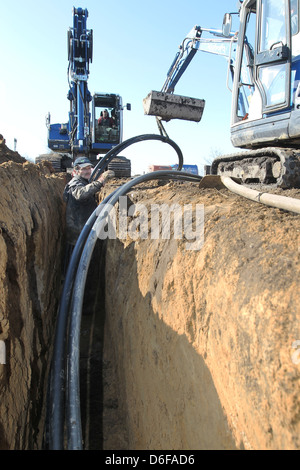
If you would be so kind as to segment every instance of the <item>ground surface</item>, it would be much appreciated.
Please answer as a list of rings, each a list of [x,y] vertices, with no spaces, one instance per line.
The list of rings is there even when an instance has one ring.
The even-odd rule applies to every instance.
[[[190,448],[239,448],[260,449],[299,448],[299,364],[292,360],[295,342],[299,340],[300,274],[300,215],[268,207],[237,196],[226,189],[200,189],[196,183],[176,183],[160,184],[156,182],[132,191],[129,195],[131,202],[145,204],[149,210],[152,204],[204,204],[204,244],[200,250],[187,250],[187,239],[172,240],[129,239],[109,241],[106,257],[106,315],[115,339],[114,343],[119,371],[119,382],[129,425],[129,444],[135,448]],[[271,190],[280,195],[300,198],[300,190],[278,190]],[[137,216],[130,221],[142,221]]]
[[[107,240],[94,261],[102,268],[87,287],[93,301],[84,312],[82,327],[82,361],[83,431],[87,448],[122,449],[195,449],[200,448],[299,449],[300,413],[299,390],[300,366],[294,345],[300,338],[300,216],[253,202],[235,195],[226,189],[199,189],[198,183],[148,182],[128,193],[130,204],[142,203],[148,209],[147,218],[152,204],[202,205],[204,209],[204,242],[199,249],[187,250],[188,232],[183,238],[166,240],[143,237]],[[3,146],[0,150],[0,278],[1,286],[0,309],[0,339],[8,343],[7,365],[0,365],[1,420],[0,425],[0,448],[37,448],[41,447],[43,415],[41,401],[45,399],[46,379],[60,285],[60,269],[64,212],[61,196],[65,176],[53,174],[47,165],[33,166]],[[112,180],[99,195],[100,199],[120,185],[121,181]],[[271,190],[276,193],[300,199],[300,190]],[[144,221],[136,215],[126,219],[133,229]],[[146,220],[150,228],[151,218]]]

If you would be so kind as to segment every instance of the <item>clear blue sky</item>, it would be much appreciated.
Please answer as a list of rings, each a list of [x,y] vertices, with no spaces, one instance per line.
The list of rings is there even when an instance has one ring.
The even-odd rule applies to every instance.
[[[124,112],[124,139],[140,134],[159,133],[154,117],[144,115],[142,100],[152,90],[160,90],[179,45],[194,25],[210,28],[221,28],[224,12],[237,11],[237,0],[191,0],[187,2],[176,0],[117,0],[113,1],[87,0],[81,3],[67,0],[58,1],[12,0],[1,4],[1,22],[0,35],[2,72],[0,78],[0,131],[6,139],[8,146],[13,149],[16,137],[18,152],[26,158],[33,161],[38,154],[47,152],[47,130],[45,124],[45,116],[50,110],[52,123],[67,122],[69,110],[67,72],[67,30],[72,24],[72,6],[86,8],[89,12],[87,27],[94,30],[94,50],[88,86],[91,93],[98,92],[119,93],[125,103],[130,102],[133,110]],[[230,142],[230,118],[231,94],[226,87],[227,62],[224,58],[199,51],[176,88],[175,93],[205,99],[206,105],[201,123],[186,122],[177,120],[166,124],[167,133],[181,148],[186,163],[199,165],[200,173],[215,153],[230,153],[233,148]],[[142,173],[151,164],[168,164],[177,163],[176,153],[165,144],[158,142],[143,142],[132,146],[122,154],[132,159],[133,173]]]

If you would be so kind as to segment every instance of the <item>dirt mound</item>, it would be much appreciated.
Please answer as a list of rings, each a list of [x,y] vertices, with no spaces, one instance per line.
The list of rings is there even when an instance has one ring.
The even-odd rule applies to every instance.
[[[4,142],[2,143],[0,143],[0,164],[3,164],[1,163],[12,161],[16,163],[25,163],[26,161],[27,160],[18,154],[20,153],[11,150],[6,146]]]
[[[300,449],[300,419],[299,385],[300,381],[300,361],[293,356],[300,345],[299,307],[300,303],[300,253],[299,249],[300,219],[299,215],[268,207],[237,196],[226,190],[207,189],[201,190],[194,184],[169,183],[163,186],[155,184],[130,192],[130,200],[146,205],[150,215],[150,205],[163,203],[204,205],[204,243],[200,250],[186,250],[187,238],[177,240],[173,237],[169,240],[145,238],[108,240],[106,259],[106,314],[112,340],[107,348],[113,347],[118,370],[122,408],[127,421],[130,449]],[[283,191],[276,189],[275,193],[300,198],[300,190]],[[138,220],[139,213],[128,221]]]

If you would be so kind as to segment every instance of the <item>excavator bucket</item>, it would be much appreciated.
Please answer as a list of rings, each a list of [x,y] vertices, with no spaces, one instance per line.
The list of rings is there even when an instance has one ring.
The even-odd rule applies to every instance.
[[[163,92],[151,91],[143,101],[144,114],[151,115],[159,117],[163,120],[168,121],[172,119],[178,119],[198,122],[201,120],[205,104],[204,100]]]
[[[199,188],[210,188],[221,189],[225,188],[225,186],[222,181],[220,176],[218,175],[205,175],[201,180],[199,184]]]

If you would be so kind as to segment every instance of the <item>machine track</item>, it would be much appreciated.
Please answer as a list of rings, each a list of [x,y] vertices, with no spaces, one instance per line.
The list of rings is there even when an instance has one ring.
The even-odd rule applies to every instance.
[[[116,178],[120,178],[125,177],[123,178],[130,177],[131,175],[131,161],[125,157],[118,156],[114,158],[113,158],[111,162],[108,165],[108,170],[113,170]]]
[[[47,154],[42,154],[37,157],[36,158],[36,163],[40,163],[46,161],[50,162],[52,165],[55,172],[63,172],[72,167],[72,158],[69,156],[65,154],[54,152]]]
[[[287,148],[268,147],[263,149],[245,151],[234,154],[224,155],[218,157],[212,162],[211,169],[211,174],[239,178],[245,183],[252,183],[273,184],[284,189],[300,187],[300,153],[297,149]]]

